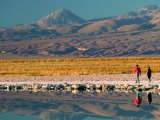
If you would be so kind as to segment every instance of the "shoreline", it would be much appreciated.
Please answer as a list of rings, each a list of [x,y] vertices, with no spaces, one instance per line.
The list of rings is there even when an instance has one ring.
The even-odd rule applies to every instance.
[[[58,76],[0,76],[0,87],[1,91],[35,91],[33,92],[42,91],[48,91],[46,90],[53,91],[72,91],[76,93],[78,92],[76,91],[82,91],[86,90],[87,91],[91,91],[95,90],[99,92],[102,91],[114,90],[115,91],[127,91],[125,92],[132,91],[148,91],[158,93],[160,93],[160,77],[159,79],[160,74],[158,73],[154,73],[151,82],[147,81],[146,74],[142,74],[140,78],[140,83],[136,83],[135,80],[134,74],[129,74],[103,75],[78,75]]]

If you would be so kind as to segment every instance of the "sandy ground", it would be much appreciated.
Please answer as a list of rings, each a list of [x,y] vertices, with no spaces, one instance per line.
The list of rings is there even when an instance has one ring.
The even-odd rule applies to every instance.
[[[135,78],[134,74],[116,74],[114,75],[78,75],[60,76],[0,76],[0,84],[61,84],[65,83],[72,84],[88,84],[86,83],[95,84],[128,84],[135,85]],[[154,85],[160,85],[160,73],[156,73],[152,74],[152,80],[150,84],[147,78],[146,74],[142,74],[140,77],[140,84],[145,85],[149,85],[147,84]]]

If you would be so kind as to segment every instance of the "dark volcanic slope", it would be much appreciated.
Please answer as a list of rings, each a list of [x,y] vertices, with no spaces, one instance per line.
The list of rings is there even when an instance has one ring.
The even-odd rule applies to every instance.
[[[131,55],[129,56],[138,55],[159,55],[160,53],[160,42],[159,31],[160,29],[153,29],[151,30],[140,31],[120,32],[116,32],[90,36],[86,35],[71,35],[56,37],[43,37],[39,39],[36,38],[28,41],[10,42],[1,42],[0,47],[0,51],[8,53],[14,54],[29,55],[27,54],[36,55],[41,55],[59,57],[63,57],[67,56],[74,57],[76,56],[81,57],[93,57],[114,56],[124,56]]]
[[[17,25],[7,29],[1,28],[0,31],[0,53],[7,55],[18,55],[29,56],[27,55],[46,57],[94,57],[117,56],[126,56],[149,55],[160,55],[160,39],[159,35],[160,27],[159,25],[160,21],[160,8],[152,5],[135,11],[126,13],[123,15],[111,18],[107,18],[87,21],[80,18],[69,11],[61,9],[43,18],[36,23],[32,24],[23,25]]]

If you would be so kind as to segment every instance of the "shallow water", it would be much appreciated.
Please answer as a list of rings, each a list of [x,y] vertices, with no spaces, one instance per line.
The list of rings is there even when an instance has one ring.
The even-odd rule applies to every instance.
[[[156,93],[151,95],[153,100],[150,106],[148,103],[147,98],[147,92],[140,93],[142,97],[142,104],[138,108],[132,101],[135,97],[136,93],[132,92],[132,93],[117,92],[113,91],[105,92],[87,92],[85,91],[74,94],[71,92],[65,92],[61,91],[51,92],[47,91],[43,92],[30,92],[24,91],[14,92],[10,92],[0,91],[0,120],[119,120],[124,119],[129,120],[127,119],[134,120],[140,119],[149,120],[154,120],[152,119],[158,120],[160,117],[160,95]]]

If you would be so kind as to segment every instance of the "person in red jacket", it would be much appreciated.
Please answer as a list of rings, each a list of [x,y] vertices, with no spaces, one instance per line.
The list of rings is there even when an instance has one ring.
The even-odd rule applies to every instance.
[[[136,83],[140,83],[139,78],[139,77],[141,74],[141,70],[139,66],[137,64],[133,71],[134,74],[135,72],[136,82]]]
[[[142,101],[142,97],[138,94],[140,93],[138,91],[136,94],[136,98],[132,101],[137,105],[135,106],[139,107]]]

